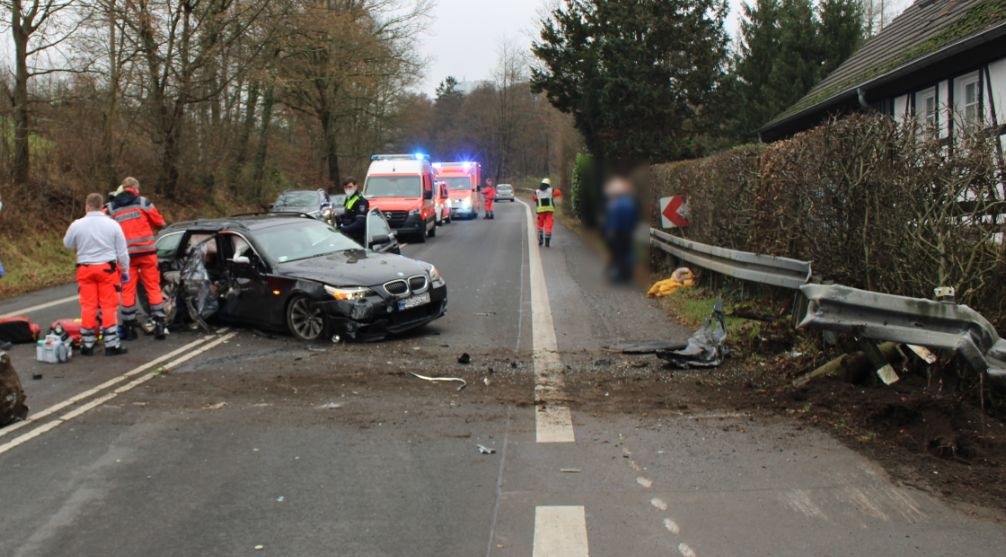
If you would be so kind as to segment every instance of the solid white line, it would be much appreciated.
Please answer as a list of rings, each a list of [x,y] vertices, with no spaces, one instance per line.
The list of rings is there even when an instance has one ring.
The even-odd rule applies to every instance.
[[[558,352],[557,343],[544,273],[536,240],[536,225],[532,217],[530,206],[522,200],[518,200],[525,208],[527,220],[528,247],[530,272],[533,360],[536,379],[535,399],[538,403],[536,415],[536,435],[538,443],[569,443],[576,441],[569,408],[557,402],[563,400],[563,390],[562,365]]]
[[[585,557],[589,556],[584,506],[538,506],[535,512],[535,524],[533,550],[533,557]]]
[[[19,422],[0,430],[0,437],[4,436],[62,410],[67,407],[77,403],[117,384],[152,368],[178,355],[186,352],[214,338],[213,336],[205,336],[163,355],[132,370],[111,379],[40,411],[32,414],[26,420]],[[227,329],[221,329],[220,333],[226,332]]]
[[[144,383],[157,376],[159,371],[172,369],[191,359],[228,341],[235,336],[237,332],[232,332],[199,348],[165,364],[156,371],[151,372],[96,399],[49,422],[15,438],[0,446],[0,455],[5,453],[54,429],[60,425],[80,416],[89,411]]]
[[[32,312],[72,302],[75,302],[79,299],[77,295],[72,296],[32,306],[0,315],[0,318],[6,318],[28,314]]]

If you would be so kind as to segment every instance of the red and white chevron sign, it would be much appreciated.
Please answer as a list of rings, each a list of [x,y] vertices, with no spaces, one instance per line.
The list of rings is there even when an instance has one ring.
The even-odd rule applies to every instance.
[[[662,228],[684,228],[689,226],[688,215],[689,217],[689,207],[685,195],[676,195],[674,196],[659,198],[660,208]]]

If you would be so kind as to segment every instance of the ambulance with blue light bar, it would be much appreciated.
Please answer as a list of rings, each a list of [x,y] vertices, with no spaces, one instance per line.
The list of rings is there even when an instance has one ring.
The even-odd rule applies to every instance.
[[[363,188],[363,195],[369,202],[371,208],[377,208],[382,211],[399,239],[424,243],[427,237],[435,237],[437,219],[433,168],[426,154],[416,154],[381,154],[373,155]]]
[[[477,218],[481,206],[477,189],[481,182],[481,165],[476,162],[437,162],[432,164],[438,181],[447,183],[448,195],[451,211],[451,218]]]

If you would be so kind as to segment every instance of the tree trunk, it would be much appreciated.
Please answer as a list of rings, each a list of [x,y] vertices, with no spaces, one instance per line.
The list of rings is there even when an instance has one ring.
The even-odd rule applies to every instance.
[[[13,179],[16,186],[24,186],[28,180],[30,168],[28,92],[27,86],[29,77],[27,65],[27,51],[29,36],[28,30],[23,27],[20,2],[14,2],[11,9],[12,19],[12,34],[15,45],[15,82],[13,99],[14,119],[14,146]]]
[[[257,200],[261,200],[268,149],[269,134],[271,127],[271,118],[273,109],[275,92],[273,86],[269,86],[266,90],[263,98],[262,107],[262,116],[260,124],[259,135],[254,167],[254,179]]]
[[[237,183],[240,177],[240,173],[247,161],[247,152],[252,130],[255,123],[255,111],[258,103],[259,95],[259,87],[257,82],[253,81],[249,84],[247,103],[243,122],[241,126],[233,155],[232,163],[228,175],[228,187],[234,192],[238,191]]]
[[[328,178],[332,185],[339,185],[340,175],[339,162],[337,149],[338,145],[335,134],[335,124],[333,115],[329,112],[323,112],[320,118],[323,132],[324,150],[328,174]]]

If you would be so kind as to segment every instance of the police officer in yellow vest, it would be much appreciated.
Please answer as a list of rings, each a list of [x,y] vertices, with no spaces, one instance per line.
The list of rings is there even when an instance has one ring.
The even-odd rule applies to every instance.
[[[343,190],[346,196],[344,203],[344,212],[340,218],[340,231],[363,246],[365,242],[366,221],[369,210],[369,202],[360,194],[356,180],[348,177],[343,183]]]
[[[555,209],[555,200],[561,196],[560,190],[552,188],[550,178],[544,178],[541,182],[538,189],[534,191],[532,198],[535,204],[537,216],[538,246],[550,247]]]

